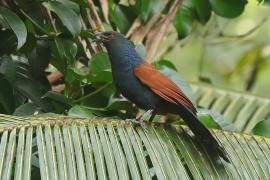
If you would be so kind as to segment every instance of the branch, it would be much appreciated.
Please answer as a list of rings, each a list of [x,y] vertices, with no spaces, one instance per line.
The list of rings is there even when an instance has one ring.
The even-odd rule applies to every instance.
[[[134,41],[135,43],[139,42],[142,42],[145,37],[153,27],[159,19],[161,15],[163,10],[164,10],[166,6],[169,1],[168,0],[164,0],[163,5],[156,14],[152,16],[148,22],[143,26],[141,26],[136,32],[135,30],[133,35],[132,33],[131,40]],[[134,21],[131,27],[132,28],[134,28],[134,23],[139,23],[135,21]],[[131,31],[130,29],[129,31]]]
[[[176,0],[172,6],[171,7],[168,14],[156,25],[152,31],[147,35],[146,46],[147,53],[145,59],[146,62],[151,62],[162,40],[164,36],[168,29],[170,23],[175,14],[182,3],[182,0]]]
[[[61,93],[62,92],[64,91],[65,87],[65,85],[63,84],[58,84],[60,85],[52,86],[52,91]]]
[[[250,35],[260,28],[264,23],[265,25],[265,22],[269,19],[267,15],[266,17],[263,18],[256,26],[245,33],[244,34],[236,35],[229,35],[223,34],[221,31],[220,35],[221,37],[232,38],[243,38]]]
[[[107,0],[99,0],[103,15],[104,16],[105,22],[109,24],[108,11],[109,11],[108,2]]]
[[[92,29],[93,30],[97,30],[96,26],[97,28],[97,25],[95,25],[99,23],[97,22],[92,19],[92,16],[88,11],[87,14],[88,21]],[[96,43],[97,45],[96,50],[99,51],[103,51],[102,46],[101,47],[100,43]],[[103,30],[100,31],[104,31],[104,29],[102,25]]]
[[[95,54],[95,51],[90,40],[88,39],[90,38],[85,38],[86,45],[91,55]],[[82,17],[80,17],[81,22],[83,30],[87,30],[87,27]],[[79,40],[80,41],[82,41],[80,37]]]
[[[133,33],[134,35],[134,32],[138,30],[142,25],[142,22],[140,17],[137,17],[134,21],[130,28],[126,34],[126,38],[129,38]]]
[[[75,100],[72,102],[73,104],[78,103],[94,95],[95,95],[100,92],[104,89],[111,85],[112,83],[113,82],[109,82],[107,83],[96,90],[95,91],[88,94],[87,95]]]
[[[92,0],[87,0],[88,5],[89,5],[91,16],[93,19],[95,23],[95,27],[92,28],[96,29],[100,31],[104,31],[105,30],[99,17],[94,4]]]
[[[260,66],[259,62],[256,62],[256,60],[253,64],[253,65],[248,78],[246,81],[246,85],[245,89],[248,91],[250,91],[253,87],[256,82],[257,76],[258,76],[259,66]]]
[[[268,19],[269,16],[268,15],[266,16],[253,28],[242,34],[238,35],[230,35],[224,34],[221,32],[220,31],[219,36],[223,38],[228,38],[226,39],[220,40],[212,42],[208,42],[204,44],[206,45],[213,46],[221,44],[229,43],[236,40],[237,39],[242,40],[247,37],[253,34],[254,33],[261,27],[265,24]]]
[[[63,77],[63,75],[60,71],[56,70],[57,71],[54,71],[47,76],[47,78],[50,84],[53,84]]]
[[[55,22],[55,18],[54,20],[51,13],[48,9],[45,14],[46,17],[48,22],[53,28],[56,33],[57,31],[56,25]]]

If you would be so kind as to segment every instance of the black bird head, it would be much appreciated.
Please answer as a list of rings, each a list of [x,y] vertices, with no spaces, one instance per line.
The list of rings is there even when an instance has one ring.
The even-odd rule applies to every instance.
[[[124,35],[115,31],[106,31],[104,32],[99,32],[94,34],[95,40],[96,41],[101,42],[106,48],[113,66],[117,69],[117,68],[122,66],[129,67],[130,65],[134,66],[143,62],[143,61],[137,53],[134,48],[134,46],[130,41],[126,39]]]
[[[116,38],[116,36],[118,33],[114,31],[107,31],[103,32],[98,32],[94,34],[94,38],[95,37],[97,41],[105,43],[111,41]]]
[[[94,34],[94,37],[97,39],[95,40],[103,43],[106,44],[115,40],[121,39],[125,39],[125,37],[121,34],[115,31],[106,31],[104,32],[98,32]]]

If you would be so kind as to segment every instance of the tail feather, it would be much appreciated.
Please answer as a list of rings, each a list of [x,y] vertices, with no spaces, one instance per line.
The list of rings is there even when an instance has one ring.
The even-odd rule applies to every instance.
[[[225,161],[230,162],[228,158],[228,156],[224,149],[218,142],[208,129],[204,126],[192,112],[187,109],[186,108],[187,112],[183,113],[180,114],[180,115],[196,137],[200,139],[203,143],[205,145],[207,145],[207,147],[215,149],[217,152]]]

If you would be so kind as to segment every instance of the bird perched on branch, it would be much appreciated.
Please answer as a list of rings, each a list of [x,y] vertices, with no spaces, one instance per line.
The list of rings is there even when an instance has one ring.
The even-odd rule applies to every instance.
[[[229,162],[228,158],[224,150],[210,132],[197,118],[196,113],[197,113],[196,109],[192,103],[178,86],[174,82],[147,63],[137,54],[132,43],[125,38],[122,34],[114,31],[106,31],[108,32],[96,33],[95,36],[96,40],[102,42],[107,49],[111,63],[113,79],[116,86],[123,96],[124,96],[138,106],[138,107],[151,112],[150,122],[151,122],[156,114],[175,114],[180,116],[185,122],[196,136],[207,146],[215,149],[221,157],[228,162]]]

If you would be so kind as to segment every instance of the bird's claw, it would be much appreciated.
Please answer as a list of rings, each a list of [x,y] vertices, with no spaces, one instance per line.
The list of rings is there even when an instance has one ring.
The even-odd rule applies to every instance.
[[[145,122],[144,123],[144,119],[148,119],[146,118],[153,113],[153,110],[149,110],[147,111],[142,115],[137,118],[133,119],[126,119],[126,123],[130,123],[138,125],[140,125],[145,132],[149,131],[148,130],[148,128]]]
[[[146,124],[143,120],[142,118],[138,119],[126,119],[126,123],[130,123],[135,124],[141,126],[143,130],[147,132],[148,130],[148,128]]]
[[[138,124],[140,123],[136,120],[138,119],[125,119],[126,124],[130,124],[130,123],[134,124]]]

